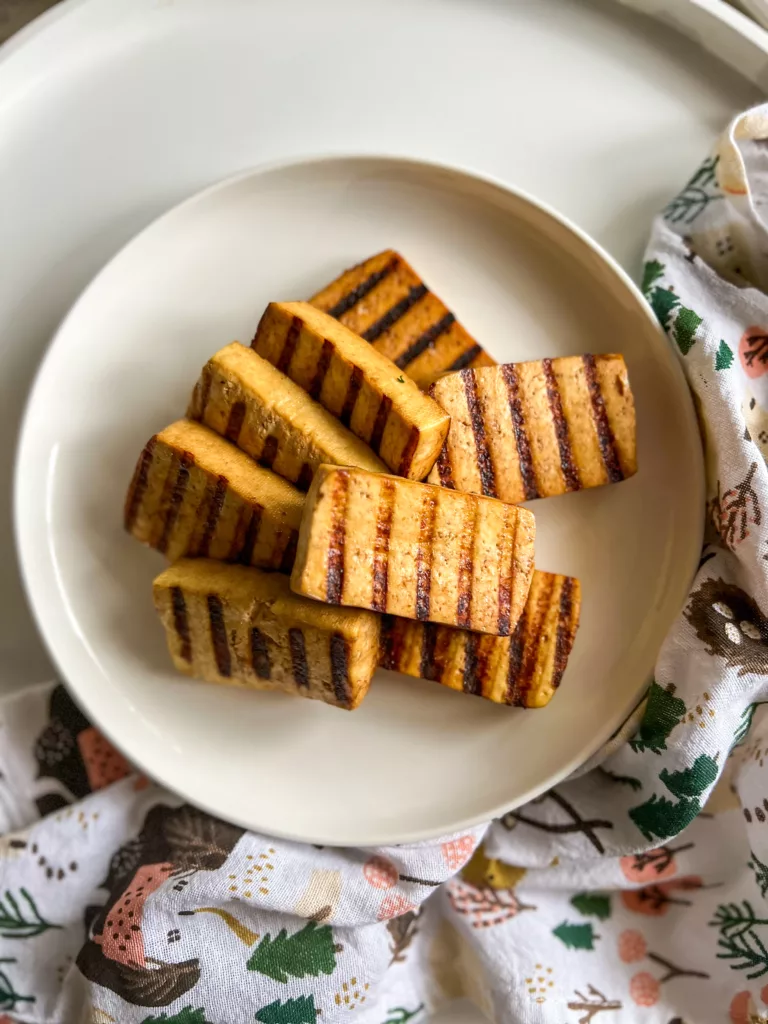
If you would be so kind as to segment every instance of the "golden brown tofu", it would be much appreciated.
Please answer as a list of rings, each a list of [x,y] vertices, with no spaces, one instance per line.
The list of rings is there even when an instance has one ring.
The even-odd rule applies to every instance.
[[[215,683],[235,684],[254,689],[280,690],[351,710],[357,707],[367,692],[379,656],[380,618],[367,611],[332,608],[292,594],[287,576],[206,559],[182,560],[167,568],[154,582],[154,601],[164,627],[173,663],[181,672]]]
[[[194,390],[188,414],[189,418],[200,421],[231,441],[254,459],[304,490],[308,488],[315,470],[320,463],[357,466],[376,472],[388,469],[371,449],[285,375],[251,349],[235,342],[218,351],[205,366]]]
[[[394,473],[410,479],[423,479],[432,467],[448,432],[449,418],[437,404],[420,390],[395,364],[338,321],[305,302],[270,303],[262,317],[252,344],[253,349],[307,392],[377,453]]]
[[[361,336],[424,389],[443,372],[455,371],[468,366],[493,365],[493,360],[480,347],[438,297],[430,291],[412,267],[394,250],[386,250],[348,270],[309,300],[313,305],[339,320]]]
[[[532,708],[546,706],[560,683],[578,628],[581,598],[580,582],[576,579],[535,570],[525,608],[511,637],[495,637],[439,625],[386,616],[382,628],[381,667],[411,676],[435,681],[447,687],[483,697],[495,703]]]
[[[429,477],[430,482],[515,503],[620,481],[633,475],[637,471],[635,409],[625,364],[621,355],[584,355],[465,370],[443,377],[430,387],[430,393],[452,418],[449,436]]]
[[[208,557],[290,572],[293,563],[305,495],[285,480],[254,462],[251,458],[202,424],[181,419],[150,439],[139,458],[125,503],[125,527],[136,539],[164,553],[172,562],[183,556]]]
[[[361,607],[414,619],[432,621],[498,635],[508,635],[515,627],[526,600],[533,570],[534,520],[529,511],[491,499],[365,471],[324,466],[318,470],[307,497],[291,584],[295,592],[329,603]]]

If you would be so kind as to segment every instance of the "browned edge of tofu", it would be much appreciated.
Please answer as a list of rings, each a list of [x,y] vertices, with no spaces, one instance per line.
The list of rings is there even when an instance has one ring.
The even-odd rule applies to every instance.
[[[357,708],[367,692],[377,664],[380,639],[380,617],[362,610],[332,608],[292,594],[287,576],[205,559],[182,559],[157,576],[153,586],[155,604],[166,632],[169,650],[178,670],[211,682],[239,685],[255,689],[273,689],[322,701],[349,710]]]
[[[430,482],[515,503],[626,480],[637,471],[635,406],[624,359],[618,354],[587,354],[466,370],[439,378],[429,392],[452,418],[448,438],[429,477]]]
[[[252,342],[253,349],[302,388],[377,453],[393,472],[410,479],[423,479],[432,467],[448,432],[449,416],[389,359],[336,319],[304,302],[273,303],[267,306]]]
[[[306,499],[291,584],[297,593],[330,603],[357,607],[499,635],[508,635],[514,630],[527,598],[533,569],[535,522],[530,511],[491,499],[361,470],[320,466]]]
[[[526,606],[511,637],[497,637],[385,615],[382,631],[380,663],[381,667],[415,677],[435,681],[449,688],[482,697],[494,703],[539,709],[549,703],[561,681],[578,630],[581,602],[581,586],[578,579],[535,570]]]
[[[310,302],[360,335],[404,371],[424,390],[442,373],[470,366],[493,365],[494,361],[456,319],[440,298],[431,291],[412,267],[395,250],[385,250],[347,270],[311,298]]]
[[[235,342],[216,352],[204,367],[194,390],[187,415],[190,419],[199,420],[232,442],[261,464],[306,490],[317,466],[322,463],[360,466],[373,471],[386,471],[386,465],[372,450],[294,382],[251,349]]]
[[[178,420],[150,439],[140,455],[125,502],[124,526],[136,539],[160,551],[172,561],[182,557],[207,557],[291,572],[305,496],[285,480],[261,466],[216,433],[196,421]]]

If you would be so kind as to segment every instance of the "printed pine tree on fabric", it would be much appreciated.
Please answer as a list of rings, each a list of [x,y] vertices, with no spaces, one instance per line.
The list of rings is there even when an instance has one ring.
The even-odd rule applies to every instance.
[[[169,1016],[165,1013],[162,1013],[158,1016],[151,1016],[144,1019],[141,1024],[210,1024],[205,1015],[205,1010],[201,1008],[194,1010],[191,1006],[183,1009],[176,1014]]]
[[[592,923],[572,923],[564,921],[551,932],[569,949],[584,950],[590,951],[595,949],[594,942],[601,937],[593,932]]]
[[[342,947],[334,942],[332,927],[327,925],[321,926],[311,920],[304,928],[290,936],[283,928],[274,939],[268,933],[261,941],[247,962],[247,969],[261,973],[281,983],[287,982],[289,977],[301,978],[308,975],[316,977],[322,974],[332,974],[336,966],[336,953],[341,952]]]
[[[686,713],[686,707],[683,701],[676,697],[674,685],[664,688],[654,681],[648,692],[648,703],[637,734],[629,743],[635,752],[649,750],[657,754],[667,749],[666,742],[674,728],[679,725]]]
[[[277,1000],[260,1009],[255,1015],[255,1019],[263,1024],[314,1024],[318,1013],[314,1001],[314,994],[290,999],[284,1002]]]
[[[732,350],[723,339],[721,341],[715,359],[715,370],[720,371],[725,370],[730,368],[734,359],[734,355]]]
[[[656,838],[666,840],[676,835],[691,823],[701,810],[700,796],[714,783],[718,774],[717,762],[707,755],[700,755],[689,768],[674,773],[664,769],[658,778],[677,799],[675,803],[663,796],[654,795],[647,801],[629,810],[629,816],[647,840],[652,841]]]
[[[651,260],[644,263],[643,275],[641,285],[641,291],[646,298],[650,297],[651,290],[657,280],[662,277],[666,266],[657,260]]]
[[[596,917],[600,920],[605,920],[611,917],[611,905],[610,896],[598,893],[579,893],[570,900],[571,904],[577,911],[585,916],[592,916]]]
[[[680,306],[672,328],[672,336],[683,355],[687,355],[695,342],[695,336],[698,329],[703,322],[702,318],[693,311],[684,306]]]

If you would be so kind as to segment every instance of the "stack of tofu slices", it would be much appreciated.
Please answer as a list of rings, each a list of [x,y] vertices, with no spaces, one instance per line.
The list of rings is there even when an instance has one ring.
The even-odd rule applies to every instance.
[[[635,413],[624,360],[618,355],[587,355],[496,366],[399,254],[388,250],[347,271],[308,302],[270,303],[249,348],[235,342],[215,353],[201,371],[186,416],[150,439],[139,458],[125,504],[125,527],[136,538],[163,553],[172,564],[154,581],[154,596],[176,668],[211,682],[280,690],[353,710],[365,696],[377,665],[503,704],[538,708],[548,703],[561,679],[579,622],[580,581],[534,569],[534,516],[518,503],[619,481],[636,472]]]

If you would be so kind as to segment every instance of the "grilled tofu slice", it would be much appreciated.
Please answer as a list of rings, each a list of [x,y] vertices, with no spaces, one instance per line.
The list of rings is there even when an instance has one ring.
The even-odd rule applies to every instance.
[[[343,324],[307,303],[270,303],[262,317],[252,344],[254,350],[289,377],[376,451],[393,472],[410,479],[422,480],[432,467],[448,432],[449,416],[387,358]]]
[[[445,445],[429,478],[430,482],[515,503],[620,481],[633,475],[637,469],[635,408],[626,368],[622,355],[588,355],[550,359],[466,370],[440,378],[429,392],[451,417],[451,428]]]
[[[495,637],[439,625],[390,616],[385,616],[382,628],[381,667],[415,677],[432,680],[450,688],[483,697],[495,703],[532,708],[545,706],[552,698],[561,680],[578,628],[581,598],[580,582],[574,578],[535,570],[525,608],[511,637]]]
[[[307,497],[291,584],[295,592],[329,603],[361,607],[414,619],[432,621],[498,635],[508,635],[515,627],[526,600],[533,570],[534,520],[530,511],[486,498],[365,471],[324,466],[318,470]]]
[[[316,294],[309,302],[339,320],[369,342],[424,389],[442,373],[472,366],[493,365],[493,360],[480,347],[438,297],[430,291],[412,267],[394,250],[386,250],[348,270]]]
[[[154,582],[154,601],[167,635],[169,649],[177,670],[210,682],[241,685],[248,688],[278,690],[323,701],[352,711],[366,695],[377,662],[380,633],[380,618],[368,611],[332,608],[292,594],[287,576],[205,559],[183,559],[166,569]]]
[[[372,450],[285,375],[249,348],[235,342],[218,351],[205,366],[194,390],[188,413],[188,418],[200,421],[232,442],[258,462],[306,491],[316,469],[321,463],[361,467],[375,472],[386,471],[387,467]]]
[[[290,572],[293,564],[305,495],[279,476],[255,463],[251,458],[202,424],[181,419],[150,439],[139,458],[125,504],[125,527],[136,539],[164,553],[172,562],[183,556],[208,557]]]

